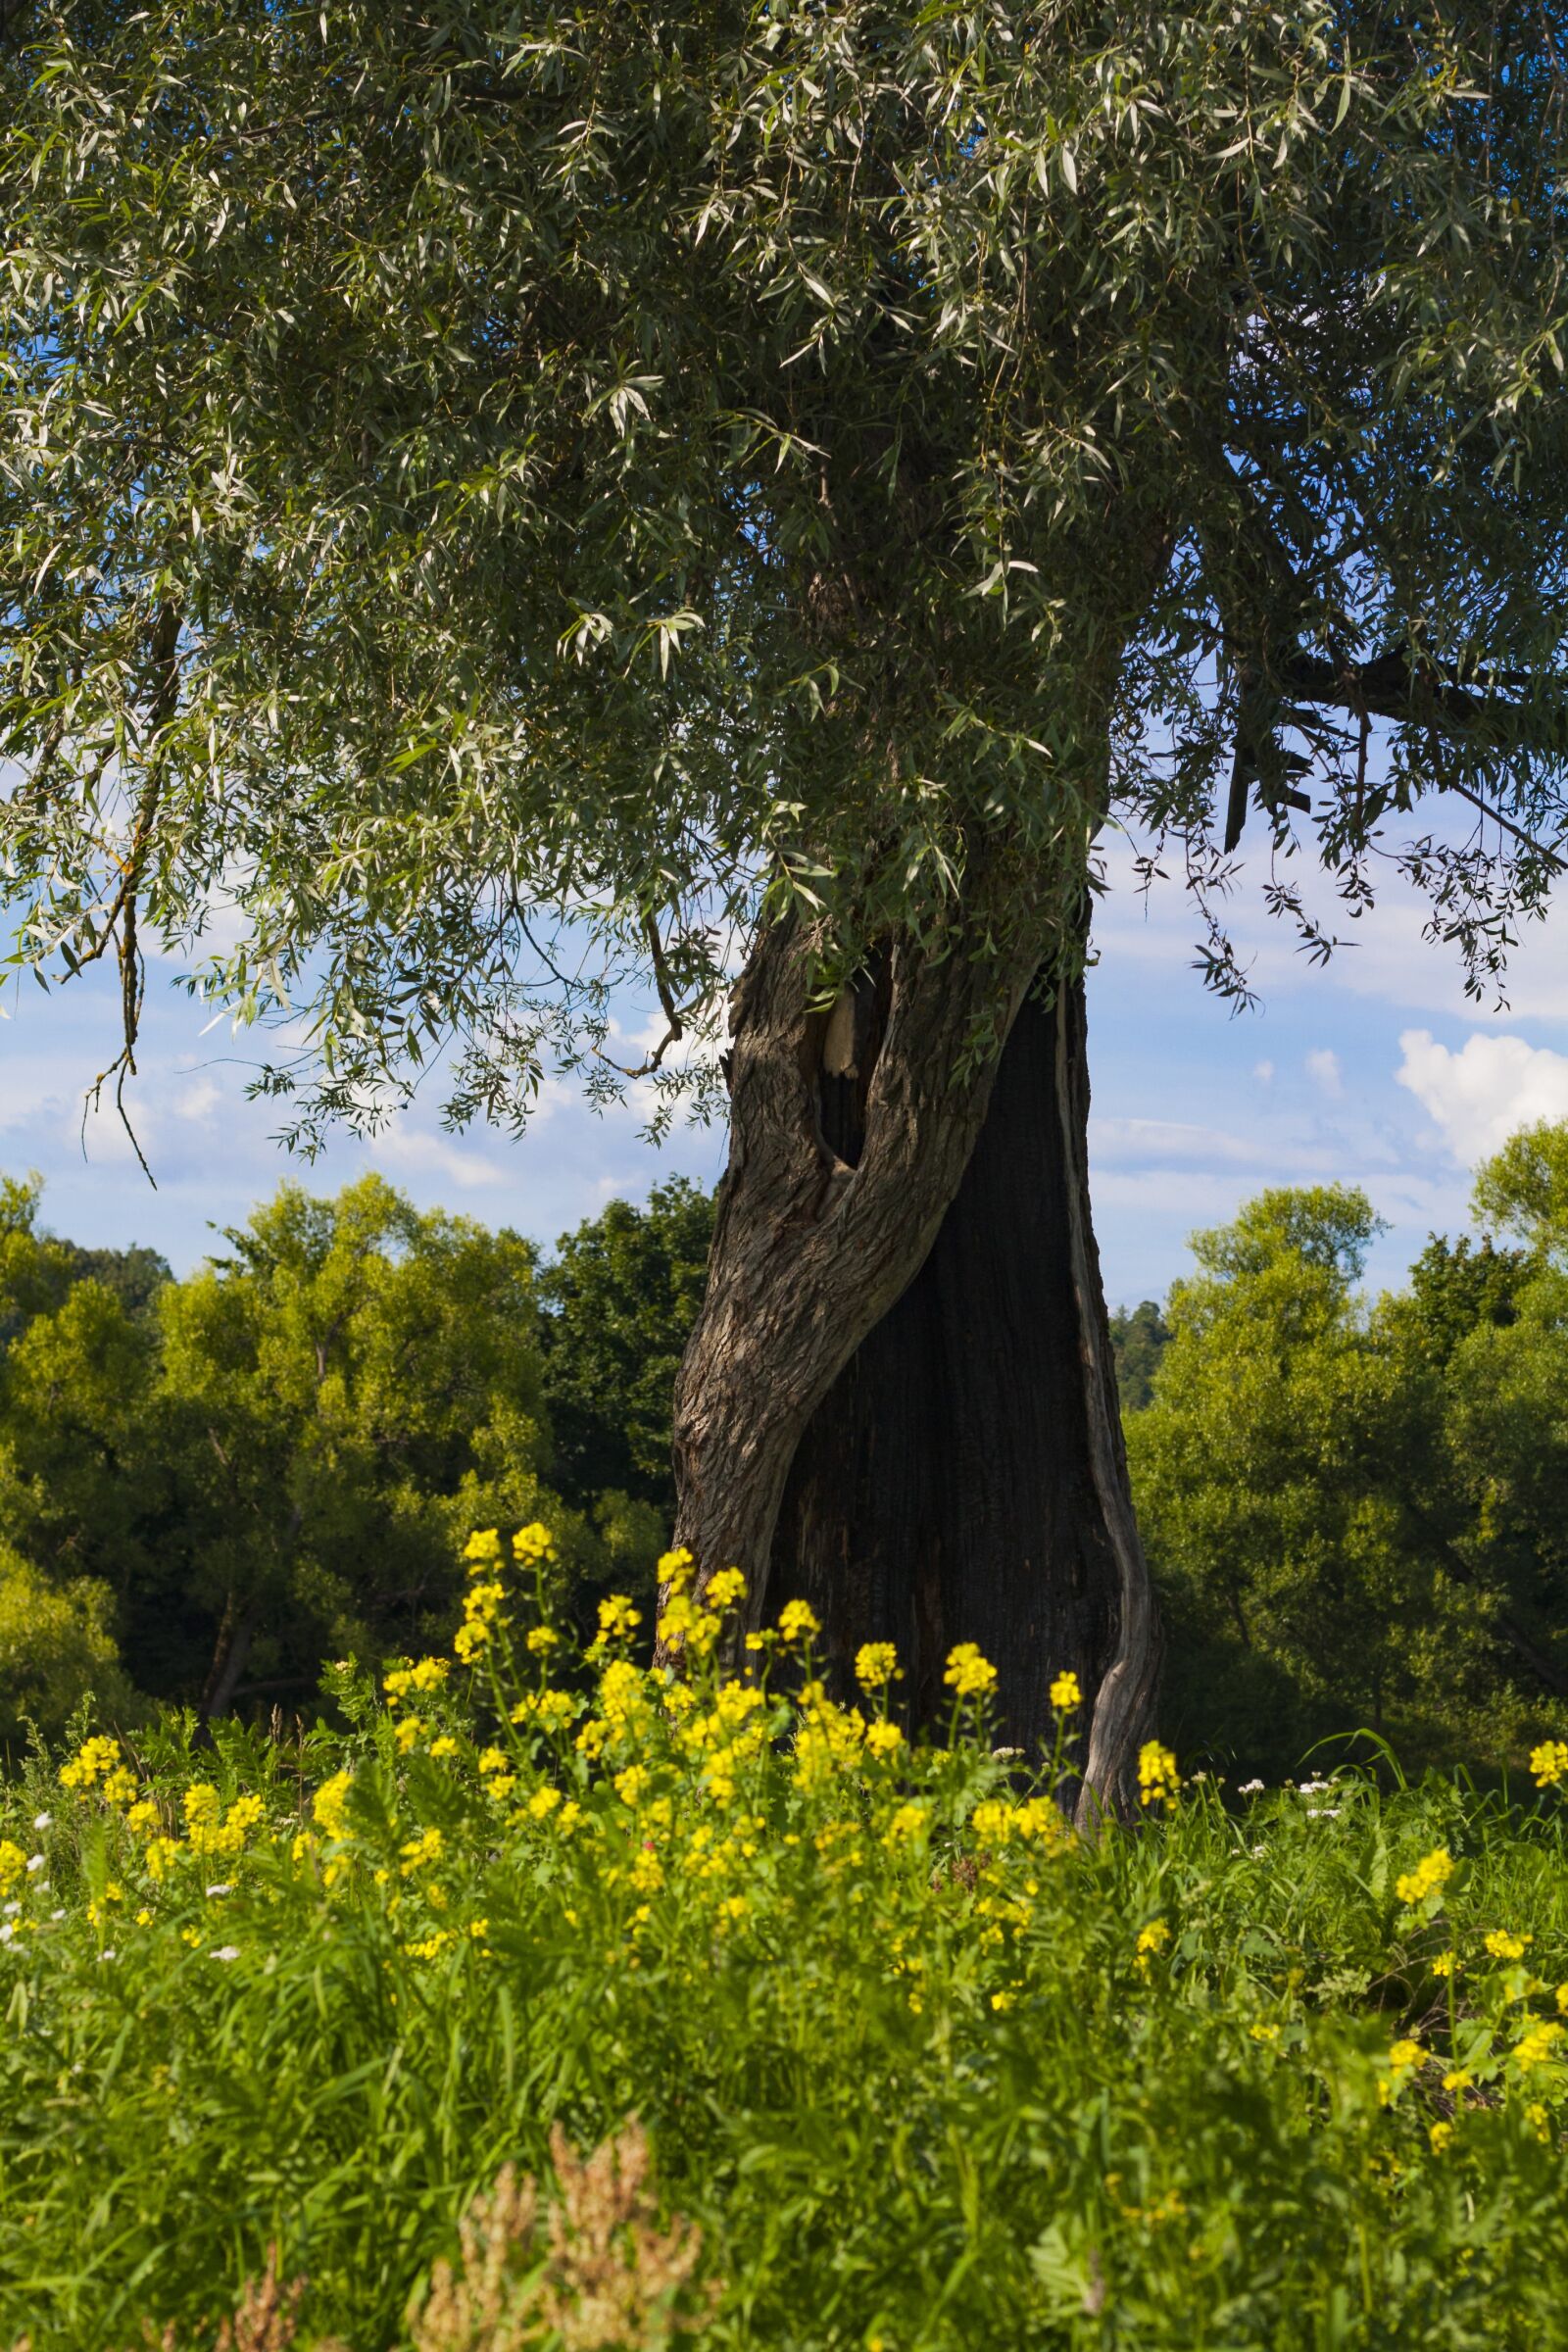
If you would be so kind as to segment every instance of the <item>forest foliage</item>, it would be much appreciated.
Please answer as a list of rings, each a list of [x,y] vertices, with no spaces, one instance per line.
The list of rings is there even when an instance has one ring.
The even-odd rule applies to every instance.
[[[7,1182],[0,1211],[0,1738],[19,1755],[28,1721],[57,1734],[85,1690],[126,1723],[155,1700],[251,1715],[313,1713],[327,1665],[427,1645],[454,1606],[457,1553],[473,1526],[550,1520],[561,1607],[580,1629],[612,1583],[641,1597],[671,1520],[670,1394],[680,1348],[701,1299],[713,1204],[688,1182],[657,1186],[643,1208],[615,1200],[545,1253],[519,1235],[418,1209],[373,1177],[322,1200],[287,1185],[182,1282],[145,1250],[86,1253],[45,1232],[36,1186]],[[1384,1739],[1407,1761],[1501,1767],[1556,1723],[1568,1677],[1568,1125],[1525,1131],[1477,1175],[1479,1237],[1431,1237],[1402,1286],[1368,1300],[1361,1280],[1378,1222],[1364,1194],[1340,1186],[1265,1190],[1227,1225],[1194,1236],[1195,1270],[1167,1298],[1112,1317],[1133,1482],[1165,1624],[1164,1734],[1188,1755],[1277,1777],[1326,1740]]]

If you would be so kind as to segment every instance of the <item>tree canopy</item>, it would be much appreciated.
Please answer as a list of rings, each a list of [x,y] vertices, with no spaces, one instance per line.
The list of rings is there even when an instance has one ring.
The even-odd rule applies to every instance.
[[[705,1029],[760,905],[820,912],[829,967],[889,927],[935,935],[984,870],[979,955],[1021,926],[1071,935],[1102,827],[1136,821],[1210,902],[1252,801],[1279,852],[1268,889],[1322,949],[1287,853],[1299,833],[1358,908],[1384,853],[1402,855],[1481,984],[1556,869],[1563,729],[1565,20],[1551,4],[1096,0],[836,1],[374,5],[363,0],[24,0],[0,40],[7,269],[0,286],[0,531],[9,587],[0,603],[0,853],[24,960],[47,976],[118,959],[132,1044],[148,934],[242,1016],[302,1015],[269,1076],[307,1140],[324,1116],[372,1119],[440,1047],[453,1045],[452,1111],[521,1118],[551,1055],[615,1086],[606,990],[633,970],[661,997],[670,1041]],[[1443,791],[1496,811],[1458,846],[1432,831],[1426,802]],[[1217,922],[1202,951],[1221,986],[1244,988]]]

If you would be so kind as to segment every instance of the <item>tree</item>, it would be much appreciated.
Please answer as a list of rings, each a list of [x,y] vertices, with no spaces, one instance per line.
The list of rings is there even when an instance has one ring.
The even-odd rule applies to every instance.
[[[678,1532],[706,1573],[739,1561],[757,1613],[795,1593],[816,1604],[836,1672],[867,1635],[900,1640],[915,1704],[930,1709],[955,1638],[990,1650],[1015,1737],[1047,1733],[1054,1671],[1079,1673],[1091,1788],[1123,1789],[1154,1687],[1154,1620],[1127,1490],[1087,1192],[1083,970],[1100,838],[1141,824],[1212,903],[1250,806],[1276,855],[1270,893],[1321,952],[1290,861],[1304,833],[1354,907],[1392,846],[1484,985],[1554,872],[1562,755],[1561,21],[1538,0],[1404,11],[1380,0],[1011,5],[1009,0],[657,0],[642,10],[426,0],[413,15],[356,0],[33,0],[8,13],[0,195],[14,232],[0,309],[10,430],[0,518],[14,589],[0,614],[0,742],[23,777],[5,806],[3,869],[35,969],[116,959],[134,1071],[143,928],[195,954],[197,984],[244,1018],[297,1022],[270,1079],[305,1141],[330,1116],[371,1120],[447,1046],[454,1115],[521,1120],[552,1058],[612,1089],[611,990],[635,969],[663,1007],[653,1084],[724,1071],[732,1135],[708,1287],[675,1399]],[[1496,812],[1466,846],[1433,837],[1420,805],[1440,791]],[[1202,953],[1221,987],[1245,986],[1215,922]],[[726,1058],[708,1054],[740,949]]]
[[[1364,1195],[1344,1187],[1265,1191],[1229,1225],[1192,1238],[1200,1274],[1174,1287],[1168,1311],[1171,1335],[1150,1406],[1129,1420],[1128,1441],[1138,1506],[1166,1611],[1171,1652],[1166,1726],[1180,1740],[1274,1773],[1293,1768],[1316,1739],[1368,1727],[1391,1738],[1409,1760],[1508,1760],[1565,1688],[1559,1654],[1568,1626],[1568,1591],[1553,1563],[1552,1529],[1509,1525],[1497,1479],[1512,1454],[1489,1456],[1489,1349],[1522,1323],[1524,1254],[1433,1238],[1412,1270],[1410,1288],[1366,1305],[1356,1290],[1376,1221]],[[1527,1455],[1544,1433],[1525,1424],[1512,1446]]]
[[[1109,1316],[1108,1329],[1114,1360],[1117,1391],[1123,1412],[1142,1410],[1152,1399],[1154,1382],[1171,1335],[1157,1302],[1145,1299],[1132,1311],[1121,1307]]]
[[[675,1504],[671,1452],[672,1396],[680,1357],[701,1304],[714,1216],[710,1198],[685,1179],[653,1187],[645,1210],[619,1200],[559,1241],[555,1259],[541,1272],[543,1393],[554,1440],[554,1479],[564,1497],[579,1509],[590,1510],[607,1490],[621,1492],[672,1518]]]
[[[0,1513],[19,1549],[61,1590],[84,1579],[112,1594],[126,1664],[145,1690],[221,1715],[239,1699],[312,1693],[324,1658],[352,1652],[367,1660],[441,1639],[461,1583],[460,1549],[473,1527],[553,1519],[566,1573],[602,1574],[619,1520],[596,1537],[546,1483],[551,1442],[543,1404],[533,1247],[514,1234],[418,1210],[375,1176],[325,1200],[287,1185],[194,1277],[160,1288],[148,1317],[96,1280],[74,1283],[54,1312],[37,1314],[8,1351],[0,1378]]]

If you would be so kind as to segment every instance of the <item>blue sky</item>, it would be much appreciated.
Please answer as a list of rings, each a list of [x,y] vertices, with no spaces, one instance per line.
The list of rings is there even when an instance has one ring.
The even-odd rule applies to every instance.
[[[1146,904],[1128,887],[1128,859],[1113,856],[1091,984],[1092,1162],[1105,1286],[1112,1302],[1160,1294],[1188,1262],[1183,1243],[1193,1227],[1221,1220],[1261,1184],[1336,1180],[1361,1183],[1392,1229],[1374,1252],[1372,1279],[1396,1282],[1430,1231],[1464,1227],[1470,1166],[1526,1117],[1568,1114],[1568,933],[1561,915],[1531,931],[1516,956],[1506,1010],[1468,1005],[1454,958],[1422,941],[1420,904],[1394,885],[1327,971],[1308,969],[1290,933],[1261,913],[1250,887],[1238,894],[1234,926],[1263,1004],[1237,1016],[1205,992],[1192,964],[1198,921],[1174,883]],[[154,1243],[182,1271],[205,1254],[212,1226],[235,1223],[288,1172],[323,1191],[373,1165],[426,1205],[441,1205],[551,1241],[616,1195],[639,1200],[660,1177],[678,1172],[710,1181],[722,1161],[719,1132],[678,1128],[661,1152],[642,1143],[636,1106],[596,1116],[565,1084],[549,1087],[538,1119],[521,1143],[484,1132],[443,1134],[433,1097],[369,1145],[342,1137],[309,1169],[270,1141],[277,1109],[243,1096],[256,1041],[235,1039],[153,972],[133,1113],[160,1189],[151,1191],[109,1115],[90,1119],[81,1145],[81,1093],[117,1049],[112,978],[97,972],[46,999],[28,979],[6,990],[0,1026],[0,1169],[44,1175],[47,1223],[82,1243]]]

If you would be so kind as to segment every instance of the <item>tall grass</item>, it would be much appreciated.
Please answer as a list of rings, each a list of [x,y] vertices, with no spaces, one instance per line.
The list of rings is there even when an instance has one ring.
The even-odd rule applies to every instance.
[[[179,2347],[211,2344],[249,2278],[301,2278],[297,2338],[384,2352],[416,2341],[432,2276],[506,2165],[556,2196],[565,2148],[591,2149],[639,2119],[659,2198],[702,2251],[683,2289],[705,2345],[729,2348],[1145,2347],[1545,2346],[1563,2340],[1568,2298],[1568,1868],[1555,1790],[1480,1795],[1457,1780],[1388,1788],[1362,1773],[1262,1792],[1176,1783],[1151,1753],[1144,1819],[1086,1840],[989,1745],[985,1661],[956,1652],[952,1740],[911,1748],[893,1719],[887,1658],[867,1653],[859,1706],[835,1706],[812,1677],[809,1613],[796,1608],[727,1684],[713,1665],[722,1609],[673,1602],[689,1671],[671,1680],[629,1663],[633,1611],[615,1602],[587,1659],[570,1663],[528,1598],[540,1529],[509,1560],[480,1539],[454,1656],[410,1665],[381,1692],[344,1668],[336,1692],[354,1728],[282,1745],[230,1726],[204,1751],[176,1725],[139,1743],[88,1739],[63,1772],[35,1759],[0,1819],[0,2343],[26,2330],[36,2352],[112,2352],[169,2325]],[[511,2341],[662,2342],[674,2304],[596,2339],[525,2296]],[[1071,1763],[1075,1710],[1064,1702],[1055,1770]]]

